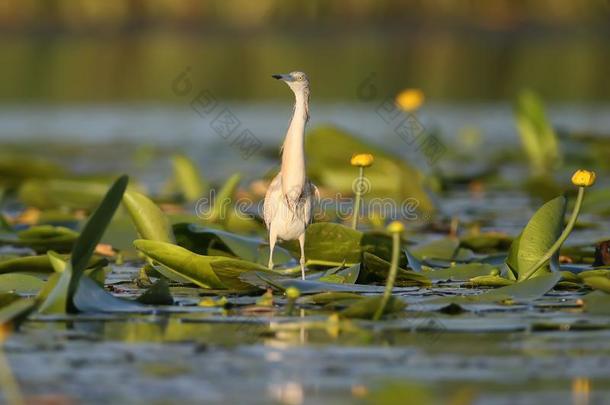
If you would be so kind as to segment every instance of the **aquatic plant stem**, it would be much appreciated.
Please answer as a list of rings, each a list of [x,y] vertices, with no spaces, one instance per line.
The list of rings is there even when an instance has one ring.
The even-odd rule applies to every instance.
[[[392,236],[393,241],[392,250],[392,254],[390,270],[387,279],[385,288],[380,305],[379,306],[373,317],[373,320],[379,320],[383,314],[386,306],[392,294],[393,287],[397,272],[398,268],[398,264],[400,253],[401,233],[395,232]]]
[[[356,183],[356,192],[353,210],[352,225],[352,229],[357,229],[358,221],[360,212],[360,208],[362,193],[362,189],[361,185],[363,185],[364,177],[364,167],[360,166],[359,169],[359,174],[358,179]]]
[[[528,279],[548,261],[560,248],[572,231],[578,217],[582,204],[584,196],[584,191],[585,187],[579,187],[576,202],[568,222],[562,233],[553,245],[549,249],[526,273],[520,281],[524,281]]]

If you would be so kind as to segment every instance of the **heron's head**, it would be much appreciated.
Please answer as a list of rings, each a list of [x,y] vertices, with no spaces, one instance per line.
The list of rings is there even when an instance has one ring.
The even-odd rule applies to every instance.
[[[286,82],[288,85],[295,93],[306,90],[309,90],[309,81],[307,75],[304,73],[299,71],[295,71],[287,74],[275,74],[271,76],[274,78]]]

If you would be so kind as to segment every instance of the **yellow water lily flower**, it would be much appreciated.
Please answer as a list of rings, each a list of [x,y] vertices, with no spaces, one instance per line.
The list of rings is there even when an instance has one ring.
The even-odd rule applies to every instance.
[[[285,292],[286,295],[288,299],[294,300],[300,297],[300,290],[295,287],[288,287]]]
[[[354,154],[351,159],[349,163],[353,166],[360,167],[369,167],[373,164],[374,160],[374,158],[372,154],[367,154],[361,153],[363,154]]]
[[[405,89],[397,95],[395,101],[398,106],[402,109],[406,111],[412,111],[417,109],[423,104],[425,99],[424,94],[421,90],[417,89]]]
[[[577,186],[582,187],[588,187],[594,184],[596,179],[596,175],[595,172],[581,169],[575,172],[572,177],[572,183]]]
[[[388,225],[387,230],[391,233],[400,233],[404,232],[405,228],[403,223],[399,221],[393,221]]]

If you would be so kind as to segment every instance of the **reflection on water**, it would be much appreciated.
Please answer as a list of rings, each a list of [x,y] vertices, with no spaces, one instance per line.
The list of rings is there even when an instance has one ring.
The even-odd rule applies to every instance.
[[[286,90],[268,77],[274,73],[299,69],[307,72],[312,80],[312,91],[317,99],[356,101],[358,86],[373,73],[379,93],[395,92],[405,87],[420,87],[431,100],[510,100],[521,87],[533,87],[547,98],[557,100],[608,100],[610,95],[605,68],[610,60],[610,51],[604,30],[570,29],[507,32],[463,29],[449,26],[433,26],[423,29],[403,24],[399,29],[388,30],[381,27],[370,27],[359,30],[283,34],[258,32],[186,35],[155,33],[126,36],[105,36],[35,35],[7,36],[0,39],[0,53],[3,57],[0,73],[0,102],[93,102],[153,100],[176,103],[177,99],[170,89],[172,80],[188,67],[192,68],[194,85],[209,90],[220,99],[276,99],[283,96]]]

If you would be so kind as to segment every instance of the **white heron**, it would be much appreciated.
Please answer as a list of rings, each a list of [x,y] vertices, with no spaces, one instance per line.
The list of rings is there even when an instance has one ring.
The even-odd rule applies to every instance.
[[[318,197],[318,190],[306,177],[304,149],[304,138],[305,128],[309,118],[309,101],[310,91],[308,77],[302,72],[297,71],[286,74],[274,74],[273,78],[284,81],[288,85],[295,95],[295,102],[293,115],[289,125],[281,151],[281,167],[279,172],[270,184],[265,196],[263,217],[269,232],[270,253],[268,267],[273,269],[273,251],[277,240],[293,240],[298,239],[301,252],[300,263],[302,279],[305,279],[305,231],[312,219],[314,198]]]

